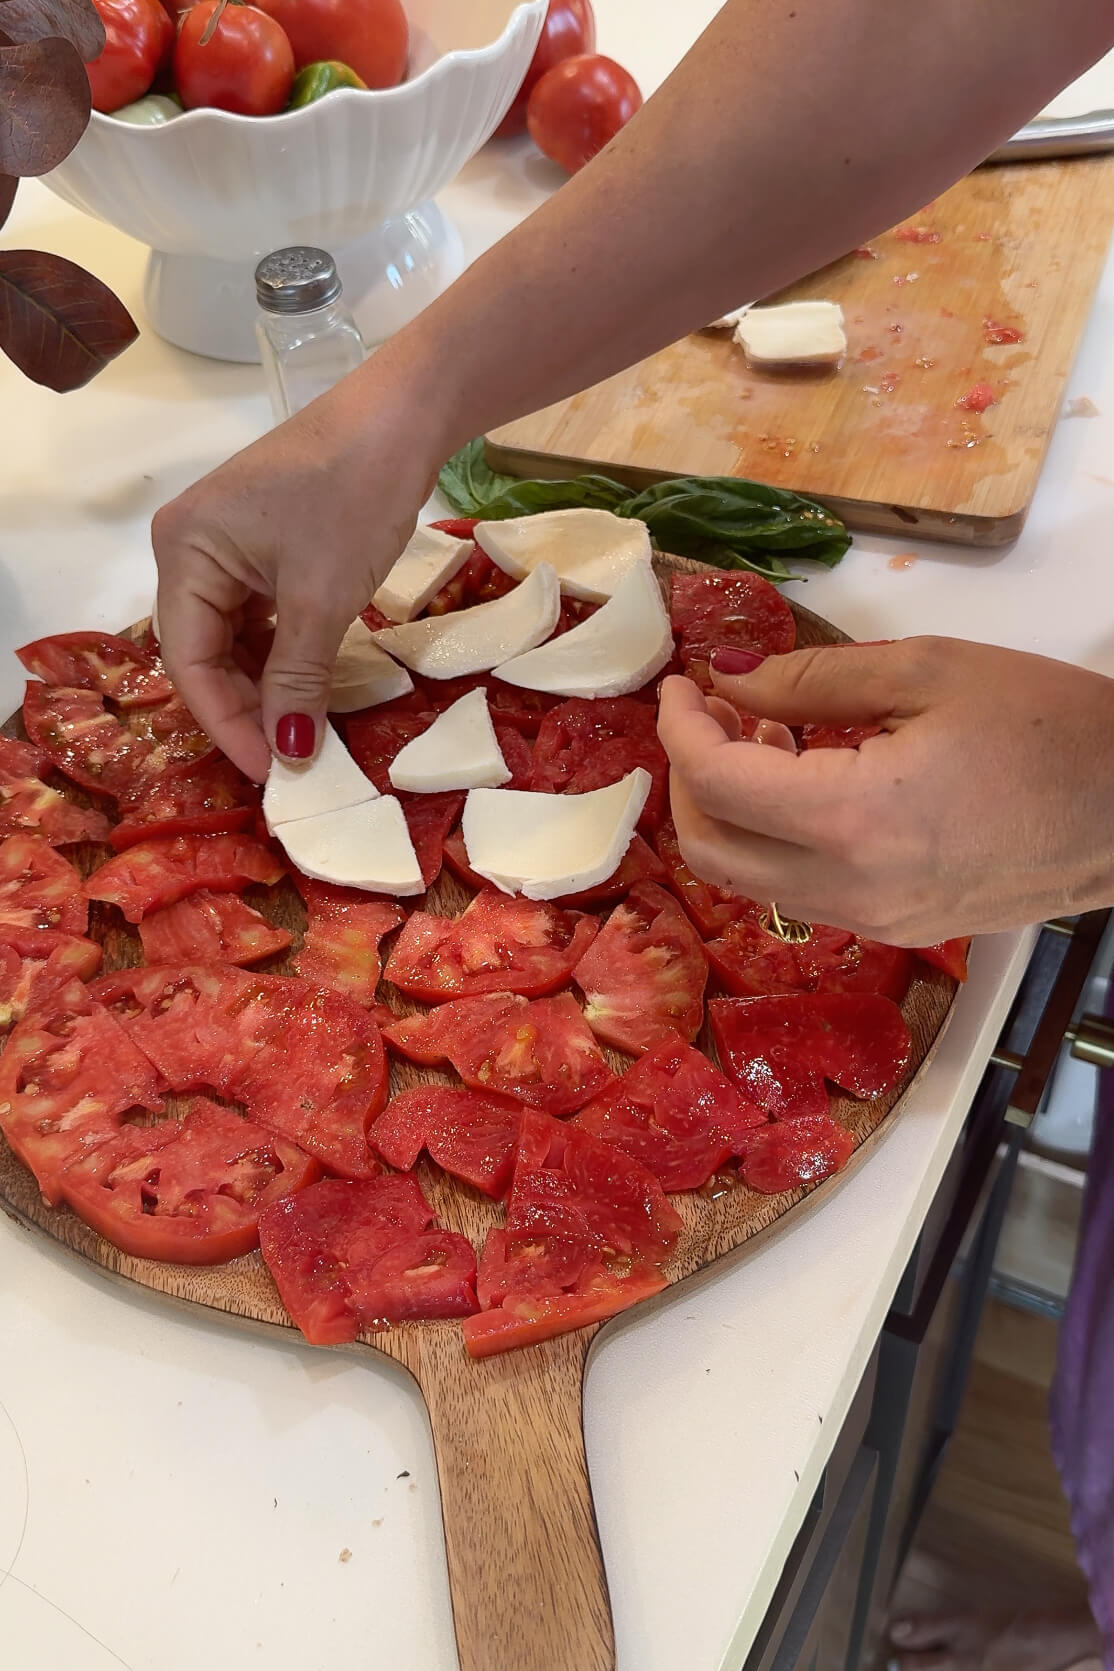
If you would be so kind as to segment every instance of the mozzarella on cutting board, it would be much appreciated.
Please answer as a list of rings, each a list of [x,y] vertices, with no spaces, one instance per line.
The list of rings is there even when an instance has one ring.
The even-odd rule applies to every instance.
[[[496,736],[484,690],[477,687],[447,708],[427,730],[407,743],[395,757],[388,770],[394,788],[421,793],[435,793],[480,787],[496,787],[506,783],[511,777]]]
[[[745,310],[735,328],[735,340],[744,350],[750,363],[757,367],[838,365],[847,348],[842,309],[834,302],[821,300],[793,302],[769,307],[756,307]]]
[[[556,571],[562,592],[579,600],[602,603],[610,599],[633,565],[651,565],[650,533],[644,522],[619,517],[603,509],[573,508],[517,518],[477,523],[473,535],[483,551],[504,572],[521,580],[542,562],[548,562]]]
[[[306,875],[332,884],[400,896],[419,894],[426,889],[400,801],[387,795],[336,811],[298,819],[279,826],[276,834],[291,860]]]
[[[411,622],[461,569],[471,553],[472,543],[426,525],[419,525],[385,580],[373,596],[373,605],[390,620],[401,623]]]
[[[711,322],[707,329],[714,330],[728,330],[733,331],[747,312],[757,304],[748,302],[739,308],[726,313],[719,318]]]
[[[581,625],[494,669],[496,677],[515,686],[573,697],[589,698],[621,696],[637,690],[670,662],[674,649],[672,630],[653,568],[640,564],[630,570],[611,599]]]
[[[484,672],[538,645],[555,630],[560,612],[560,590],[556,573],[549,563],[541,563],[522,583],[502,597],[477,606],[380,630],[373,635],[379,646],[420,675],[436,679],[448,679]]]
[[[390,657],[375,643],[371,631],[358,617],[348,629],[340,645],[334,666],[328,706],[330,712],[349,713],[387,702],[410,693],[414,688],[413,681],[406,669]]]
[[[597,885],[613,875],[628,848],[651,786],[651,774],[639,766],[617,783],[582,794],[550,794],[500,789],[474,789],[468,795],[461,824],[469,866],[503,892],[540,900],[551,899]]]
[[[378,791],[360,769],[331,725],[326,724],[321,746],[316,756],[310,761],[294,761],[279,757],[272,758],[263,797],[263,813],[268,830],[274,834],[287,824],[338,811],[378,798]]]

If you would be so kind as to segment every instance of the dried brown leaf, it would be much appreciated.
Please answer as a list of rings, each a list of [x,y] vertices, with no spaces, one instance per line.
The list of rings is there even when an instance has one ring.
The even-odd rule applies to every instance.
[[[126,309],[105,285],[75,264],[57,256],[36,251],[0,249],[0,346],[27,377],[60,393],[82,387],[135,339],[138,330]]]
[[[91,0],[0,0],[0,29],[14,43],[25,44],[52,37],[69,41],[86,62],[91,62],[104,50],[106,38],[103,22]]]
[[[23,44],[0,45],[0,172],[18,176],[41,176],[60,164],[78,142],[88,123],[91,106],[89,79],[79,53],[67,40],[52,38]]]

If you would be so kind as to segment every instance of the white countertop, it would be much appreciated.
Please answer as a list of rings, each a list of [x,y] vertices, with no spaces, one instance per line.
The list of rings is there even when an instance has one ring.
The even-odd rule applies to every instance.
[[[268,1341],[177,1312],[80,1269],[0,1215],[0,1662],[7,1671],[193,1671],[197,1665],[312,1671],[357,1664],[379,1671],[452,1671],[455,1662],[432,1449],[418,1394],[390,1367]],[[615,1615],[620,1671],[739,1671],[910,1252],[1029,952],[1027,935],[984,940],[937,1058],[873,1154],[824,1205],[652,1311],[613,1324],[592,1355],[585,1401],[588,1452]],[[0,648],[67,627],[116,627],[147,612],[154,578],[146,527],[157,504],[263,429],[268,415],[256,370],[190,359],[148,335],[86,391],[60,399],[28,386],[0,360]],[[1098,418],[1061,422],[1029,526],[1014,547],[991,553],[923,546],[910,569],[888,568],[895,546],[860,538],[840,569],[791,590],[862,639],[941,631],[1061,655],[1114,674],[1110,525],[1114,506],[1114,267],[1110,265],[1071,386],[1100,407]],[[474,255],[541,198],[555,174],[520,142],[482,153],[440,200]],[[28,185],[0,239],[57,250],[93,268],[137,311],[142,250]],[[665,0],[597,0],[601,41],[651,88],[715,8],[709,0],[679,11]],[[10,657],[0,658],[0,712],[19,702],[22,673]]]

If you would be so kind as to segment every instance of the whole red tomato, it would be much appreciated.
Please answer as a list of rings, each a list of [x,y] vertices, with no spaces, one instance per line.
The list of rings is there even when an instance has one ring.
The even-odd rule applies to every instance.
[[[286,108],[295,74],[294,54],[286,34],[276,21],[254,6],[221,0],[202,0],[188,11],[182,22],[175,47],[173,65],[175,86],[186,108],[213,107],[235,113],[260,116],[275,114]],[[223,5],[223,11],[210,38],[202,44],[202,38],[215,13]]]
[[[137,100],[148,92],[163,61],[173,45],[174,27],[158,0],[94,0],[106,31],[106,45],[100,56],[87,65],[93,108],[100,112],[111,113]]]
[[[545,73],[559,62],[572,56],[593,53],[596,42],[596,23],[590,0],[550,0],[539,41],[523,82],[508,112],[496,130],[496,136],[505,137],[525,131],[527,124],[527,104],[533,88]]]
[[[258,0],[259,6],[282,26],[292,43],[297,70],[316,62],[334,60],[344,63],[362,79],[368,88],[382,89],[399,84],[407,71],[410,32],[401,0]]]
[[[548,71],[536,85],[528,101],[527,119],[530,135],[543,152],[572,175],[590,161],[638,110],[643,102],[638,86],[628,72],[610,58],[596,55],[567,58]]]

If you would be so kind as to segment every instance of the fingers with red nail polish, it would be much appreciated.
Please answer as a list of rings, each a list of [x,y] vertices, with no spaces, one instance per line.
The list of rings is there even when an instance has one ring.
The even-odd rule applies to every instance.
[[[315,723],[310,715],[299,713],[290,713],[280,717],[276,724],[275,745],[278,753],[288,759],[300,760],[312,758],[315,747]]]
[[[710,665],[713,672],[731,676],[739,676],[749,674],[761,665],[766,658],[762,654],[727,646],[722,646],[711,650]]]

